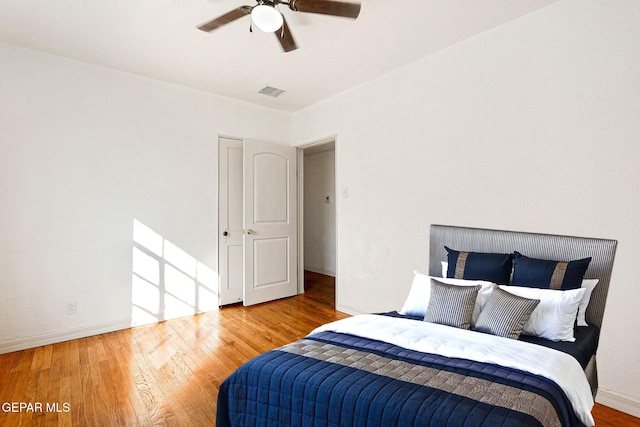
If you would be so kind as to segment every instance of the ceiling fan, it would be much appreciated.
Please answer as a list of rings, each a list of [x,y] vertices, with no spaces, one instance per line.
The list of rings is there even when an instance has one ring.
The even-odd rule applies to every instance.
[[[206,32],[212,31],[247,15],[251,15],[252,23],[250,27],[251,32],[254,24],[264,32],[274,32],[277,36],[284,51],[288,52],[297,49],[295,41],[283,16],[276,6],[281,4],[286,5],[293,11],[330,15],[355,19],[360,13],[360,4],[351,3],[329,0],[291,0],[287,1],[277,0],[256,0],[257,4],[253,6],[242,6],[201,25],[196,28]]]

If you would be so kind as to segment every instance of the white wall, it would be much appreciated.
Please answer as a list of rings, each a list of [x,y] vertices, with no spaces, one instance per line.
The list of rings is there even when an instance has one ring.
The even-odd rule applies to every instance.
[[[308,270],[328,275],[335,276],[336,266],[335,175],[335,150],[331,150],[309,155],[305,154],[304,161],[304,268]],[[328,195],[331,199],[329,204],[325,200]]]
[[[220,134],[291,144],[291,115],[140,77],[0,43],[0,201],[0,291],[0,352],[131,325],[132,306],[133,223],[135,219],[177,247],[209,277],[197,278],[200,286],[214,286],[217,256],[217,139]],[[65,314],[66,303],[77,301],[77,315]],[[172,276],[178,282],[192,279],[178,272]]]
[[[636,257],[640,250],[640,229],[635,222],[640,215],[640,77],[640,2],[632,0],[565,0],[464,42],[294,115],[294,140],[301,143],[337,134],[337,188],[349,187],[349,198],[337,198],[338,237],[338,308],[348,312],[374,312],[400,308],[409,288],[413,269],[428,270],[428,225],[435,223],[618,239],[619,243],[599,349],[600,399],[634,414],[640,415],[640,348],[635,321],[640,293],[637,287]]]

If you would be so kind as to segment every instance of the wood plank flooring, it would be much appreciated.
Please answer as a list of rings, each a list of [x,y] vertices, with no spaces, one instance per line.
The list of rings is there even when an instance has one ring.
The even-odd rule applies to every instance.
[[[332,278],[308,272],[306,294],[252,307],[230,306],[214,312],[7,354],[0,355],[0,426],[202,426],[215,424],[216,400],[219,385],[230,373],[247,360],[263,352],[301,338],[318,325],[348,316],[334,310],[334,283]],[[640,427],[640,420],[597,404],[593,412],[599,427],[625,426]],[[20,403],[32,405],[21,408]]]

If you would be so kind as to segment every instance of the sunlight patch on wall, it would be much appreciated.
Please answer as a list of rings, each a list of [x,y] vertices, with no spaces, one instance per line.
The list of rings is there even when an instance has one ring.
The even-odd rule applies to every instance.
[[[133,224],[132,279],[132,327],[214,310],[218,309],[217,280],[216,272],[176,245],[166,239],[138,220],[134,219]]]

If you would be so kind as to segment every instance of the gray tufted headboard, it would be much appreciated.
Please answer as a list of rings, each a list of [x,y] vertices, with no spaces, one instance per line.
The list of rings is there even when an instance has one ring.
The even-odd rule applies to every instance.
[[[533,233],[495,230],[442,225],[430,225],[430,245],[429,274],[433,276],[441,276],[441,261],[447,261],[445,245],[455,250],[496,253],[511,253],[516,250],[529,257],[551,260],[568,261],[589,257],[593,257],[584,278],[593,279],[600,279],[593,293],[586,314],[586,319],[588,323],[601,327],[617,244],[617,240],[589,238]]]

